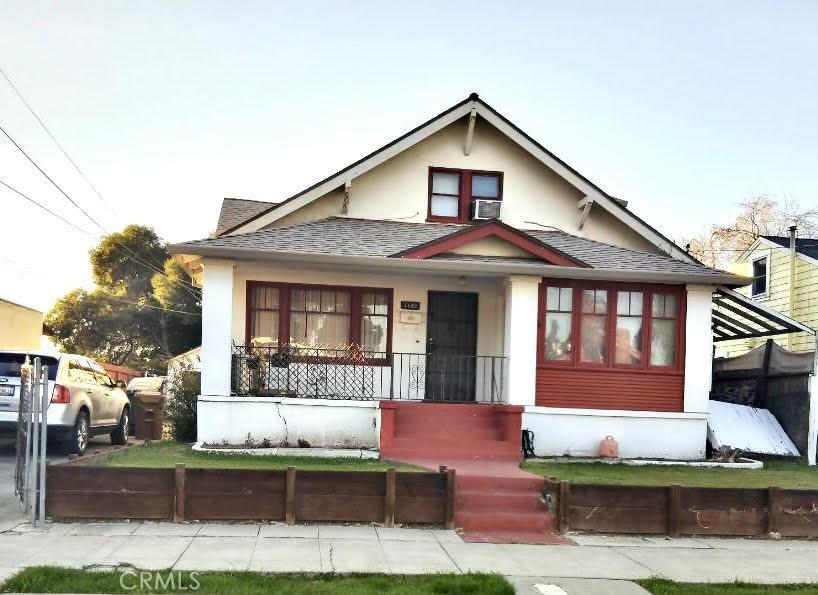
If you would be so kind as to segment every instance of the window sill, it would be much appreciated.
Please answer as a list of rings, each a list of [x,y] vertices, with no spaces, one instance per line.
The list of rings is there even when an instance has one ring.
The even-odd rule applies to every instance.
[[[466,224],[473,223],[473,221],[466,219],[461,219],[457,217],[451,217],[433,216],[429,215],[431,216],[427,216],[426,222],[442,223],[457,224]]]

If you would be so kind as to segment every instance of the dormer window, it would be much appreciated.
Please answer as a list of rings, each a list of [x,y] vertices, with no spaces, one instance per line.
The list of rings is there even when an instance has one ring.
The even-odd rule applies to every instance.
[[[474,219],[476,201],[502,201],[502,172],[497,172],[453,169],[445,168],[429,168],[429,200],[427,220],[440,222],[467,223]]]

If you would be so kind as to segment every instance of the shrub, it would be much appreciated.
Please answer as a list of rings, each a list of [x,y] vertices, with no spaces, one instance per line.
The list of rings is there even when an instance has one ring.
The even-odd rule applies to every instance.
[[[183,362],[168,379],[166,404],[165,408],[166,418],[171,427],[173,438],[179,442],[195,442],[197,433],[197,400],[200,393],[201,376],[199,372],[195,371],[191,365]]]

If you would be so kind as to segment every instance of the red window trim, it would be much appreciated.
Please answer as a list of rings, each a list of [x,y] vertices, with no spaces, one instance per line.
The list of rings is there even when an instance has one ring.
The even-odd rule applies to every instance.
[[[537,365],[542,368],[568,368],[595,371],[680,375],[684,373],[686,307],[686,293],[683,285],[646,284],[621,282],[599,282],[544,278],[539,287]],[[581,317],[581,289],[602,289],[608,291],[608,312],[606,360],[605,364],[584,362],[580,361],[581,341],[580,327]],[[570,358],[566,360],[546,360],[544,350],[544,330],[546,287],[572,288],[572,321],[571,326],[572,348]],[[639,291],[643,293],[643,330],[641,339],[643,360],[640,364],[615,364],[616,319],[617,311],[616,290],[629,291]],[[651,296],[655,293],[674,294],[677,298],[678,305],[676,343],[676,360],[672,366],[658,366],[649,364],[652,326]]]
[[[369,292],[378,292],[387,294],[387,329],[386,358],[366,360],[366,364],[373,365],[390,365],[392,356],[393,308],[393,289],[389,288],[334,285],[255,281],[246,281],[246,296],[245,345],[250,346],[251,336],[252,296],[254,287],[271,287],[279,289],[279,322],[278,335],[279,345],[285,345],[289,344],[290,310],[289,306],[291,289],[350,291],[350,326],[349,333],[351,346],[361,346],[361,294]],[[299,357],[299,360],[319,361],[328,361],[333,358],[304,357]]]
[[[428,178],[427,222],[464,223],[468,223],[472,221],[470,211],[470,205],[472,200],[471,191],[471,179],[473,175],[491,175],[498,176],[498,196],[495,200],[503,201],[503,172],[498,171],[478,170],[461,169],[429,166]],[[434,216],[431,211],[432,193],[432,180],[434,172],[451,173],[459,174],[460,180],[459,208],[457,217],[452,217]]]

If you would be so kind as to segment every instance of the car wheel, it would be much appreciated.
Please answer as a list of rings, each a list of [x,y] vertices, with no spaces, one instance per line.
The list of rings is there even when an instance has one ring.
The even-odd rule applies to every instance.
[[[72,434],[71,442],[69,446],[71,452],[80,455],[84,453],[88,445],[90,434],[90,424],[88,414],[82,410],[76,418]]]
[[[123,445],[127,443],[127,438],[129,423],[129,410],[126,406],[123,411],[116,429],[110,434],[112,444],[117,445]]]

